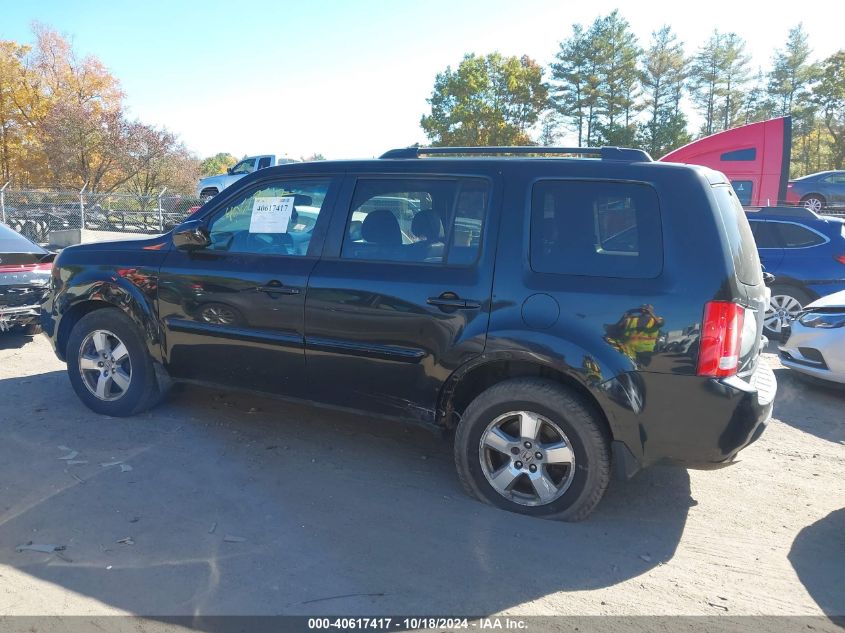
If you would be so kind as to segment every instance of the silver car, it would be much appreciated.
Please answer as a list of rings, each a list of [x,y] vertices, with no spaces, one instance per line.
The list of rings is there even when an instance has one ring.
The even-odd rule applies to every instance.
[[[781,362],[786,366],[801,373],[827,380],[845,384],[845,290],[824,297],[806,306],[799,317],[791,322],[791,330],[787,339],[779,348]]]

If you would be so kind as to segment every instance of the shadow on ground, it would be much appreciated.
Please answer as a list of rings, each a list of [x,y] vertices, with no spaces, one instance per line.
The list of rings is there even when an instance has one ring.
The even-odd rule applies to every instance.
[[[841,444],[845,443],[845,427],[829,412],[833,410],[841,410],[845,403],[845,390],[837,385],[832,385],[803,376],[792,370],[783,367],[775,370],[778,386],[778,392],[773,414],[775,418],[800,430],[826,440]]]
[[[788,557],[805,588],[826,615],[845,618],[845,508],[830,513],[824,518],[805,528],[799,533],[793,544]]]
[[[0,380],[0,563],[125,611],[147,615],[494,613],[559,591],[574,591],[609,586],[637,576],[674,556],[691,504],[688,472],[672,466],[650,468],[627,483],[614,482],[596,513],[586,523],[566,524],[508,514],[470,499],[462,492],[453,469],[450,444],[420,429],[284,404],[277,401],[187,387],[153,412],[127,420],[93,416],[75,398],[63,372]],[[67,546],[60,555],[15,550],[28,541]],[[61,460],[71,451],[79,452],[72,460]],[[116,461],[132,467],[123,473]],[[129,536],[134,544],[118,543]]]
[[[32,340],[32,336],[25,335],[14,332],[4,332],[0,331],[0,349],[17,349],[22,347]]]

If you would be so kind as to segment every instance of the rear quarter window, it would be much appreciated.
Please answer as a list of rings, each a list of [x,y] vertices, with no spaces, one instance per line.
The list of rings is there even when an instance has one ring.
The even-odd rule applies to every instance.
[[[784,248],[806,248],[819,245],[825,243],[826,239],[811,229],[795,223],[778,222],[776,225],[780,240]]]
[[[663,259],[662,230],[657,193],[650,185],[607,181],[549,181],[536,182],[532,193],[530,263],[535,272],[571,275],[634,278],[655,278],[662,272]]]
[[[756,244],[747,218],[740,202],[731,186],[727,185],[716,185],[713,190],[726,234],[737,277],[741,282],[750,285],[758,285],[762,283],[762,271]]]

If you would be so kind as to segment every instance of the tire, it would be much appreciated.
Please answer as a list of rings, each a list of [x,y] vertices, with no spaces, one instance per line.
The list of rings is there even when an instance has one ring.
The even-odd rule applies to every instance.
[[[600,501],[608,485],[610,476],[610,453],[608,440],[598,420],[577,394],[550,380],[534,378],[515,378],[498,383],[477,396],[466,409],[455,434],[454,455],[460,481],[469,494],[484,502],[509,511],[533,516],[578,522],[588,516]],[[540,433],[528,451],[526,442],[531,442],[530,431],[523,436],[523,419],[539,421]],[[500,492],[491,481],[501,475],[509,478],[513,472],[520,472],[513,480],[509,492]],[[486,437],[500,443],[502,436],[514,441],[493,449],[481,444]],[[551,453],[564,454],[566,445],[572,458],[568,465]],[[533,483],[537,478],[551,481],[551,487]],[[548,501],[542,499],[537,489],[545,488]],[[490,429],[498,428],[502,433],[493,438]],[[514,412],[531,415],[511,418]],[[537,471],[527,471],[533,465]]]
[[[68,340],[66,353],[69,378],[76,394],[88,408],[99,414],[121,417],[135,414],[154,406],[161,398],[154,367],[141,333],[131,318],[117,308],[102,308],[86,314],[74,325]],[[101,362],[106,372],[111,369],[112,381],[104,377],[103,384],[107,384],[102,397],[94,392],[95,386],[99,390],[103,369],[96,368]],[[110,353],[122,354],[120,358],[114,358],[114,363],[100,354],[101,348]],[[104,346],[97,345],[97,332],[107,332]],[[80,364],[81,356],[88,367],[83,370]],[[123,343],[123,350],[115,343]],[[118,382],[117,375],[122,376]],[[125,361],[122,355],[125,350]]]
[[[818,194],[808,194],[801,199],[801,205],[806,208],[816,213],[820,213],[826,206],[826,199],[822,196]]]
[[[798,312],[812,300],[809,294],[801,288],[785,284],[772,284],[771,289],[771,302],[764,315],[764,334],[772,340],[780,341],[784,326],[788,323],[788,320],[797,316]]]

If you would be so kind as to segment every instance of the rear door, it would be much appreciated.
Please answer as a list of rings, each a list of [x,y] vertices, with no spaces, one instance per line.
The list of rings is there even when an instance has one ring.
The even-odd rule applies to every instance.
[[[483,175],[454,178],[422,174],[401,176],[377,175],[348,178],[332,224],[326,249],[310,277],[305,309],[307,370],[310,398],[329,404],[428,422],[433,421],[440,386],[457,367],[483,352],[489,315],[495,249],[492,229],[500,196],[492,178]]]
[[[323,243],[318,235],[327,221],[338,179],[328,176],[263,179],[222,199],[206,220],[212,245],[200,251],[188,252],[172,249],[161,268],[158,292],[159,315],[165,331],[165,352],[170,372],[178,378],[302,397],[305,385],[304,330],[303,312],[307,282]]]

